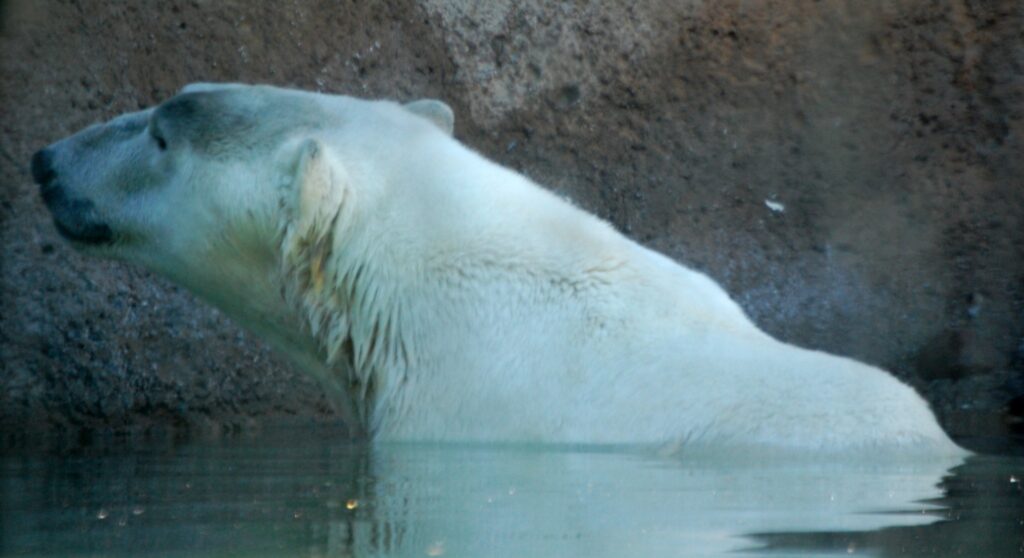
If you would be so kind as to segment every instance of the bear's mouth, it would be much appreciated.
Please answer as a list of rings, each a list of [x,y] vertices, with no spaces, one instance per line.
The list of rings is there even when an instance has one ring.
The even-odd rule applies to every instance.
[[[104,245],[113,243],[113,237],[111,229],[105,224],[101,223],[76,223],[73,225],[66,225],[55,216],[54,221],[55,227],[61,236],[74,243],[78,243],[92,245]]]
[[[69,198],[59,186],[48,184],[43,188],[42,195],[44,201],[51,213],[55,227],[61,236],[75,244],[90,245],[104,245],[113,243],[113,233],[108,225],[97,219],[94,204],[89,200]]]

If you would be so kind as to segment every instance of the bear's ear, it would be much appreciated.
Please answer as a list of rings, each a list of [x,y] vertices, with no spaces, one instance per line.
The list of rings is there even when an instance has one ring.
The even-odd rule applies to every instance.
[[[433,99],[422,99],[402,105],[407,110],[430,121],[449,136],[453,135],[454,127],[454,114],[451,108],[443,102]]]
[[[294,163],[291,187],[285,195],[285,204],[290,217],[285,239],[287,249],[300,248],[304,245],[316,244],[329,235],[331,227],[343,204],[347,187],[347,177],[342,166],[322,143],[315,139],[306,139],[299,147]]]

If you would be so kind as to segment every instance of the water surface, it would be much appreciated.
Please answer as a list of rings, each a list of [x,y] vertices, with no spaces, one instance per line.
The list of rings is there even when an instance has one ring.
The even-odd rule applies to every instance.
[[[966,460],[823,460],[682,455],[664,456],[636,449],[426,445],[361,446],[338,442],[334,436],[307,430],[288,430],[271,434],[214,441],[135,444],[56,454],[8,450],[0,460],[0,547],[4,556],[570,556],[835,556],[839,555],[922,556],[1024,556],[1024,458],[975,456]]]

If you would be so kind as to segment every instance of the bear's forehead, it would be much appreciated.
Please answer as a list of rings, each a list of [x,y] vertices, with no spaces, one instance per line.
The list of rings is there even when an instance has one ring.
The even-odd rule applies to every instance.
[[[141,132],[148,124],[149,117],[152,112],[152,109],[119,116],[103,124],[94,125],[77,134],[75,143],[79,149],[89,151],[103,148],[113,143],[133,137]]]
[[[331,116],[315,98],[298,95],[288,95],[287,91],[258,88],[235,88],[230,89],[188,92],[177,95],[156,108],[154,124],[174,136],[178,136],[188,142],[194,150],[218,156],[246,153],[260,146],[277,144],[285,137],[298,131],[310,131],[323,128]]]

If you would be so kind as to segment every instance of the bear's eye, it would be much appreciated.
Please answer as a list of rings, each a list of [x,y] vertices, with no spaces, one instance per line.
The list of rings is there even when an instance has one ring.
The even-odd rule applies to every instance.
[[[162,151],[167,150],[167,143],[165,139],[160,135],[156,133],[153,133],[152,136],[157,145],[158,149]]]
[[[146,130],[160,151],[164,151],[168,148],[168,143],[165,137],[157,123],[155,117],[151,117],[148,123]]]

